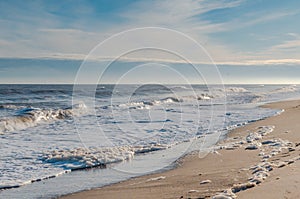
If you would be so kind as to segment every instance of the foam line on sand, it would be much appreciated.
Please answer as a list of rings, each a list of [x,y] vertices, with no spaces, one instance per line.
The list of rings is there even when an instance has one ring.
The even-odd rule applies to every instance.
[[[282,114],[246,125],[237,129],[232,130],[228,135],[226,139],[218,143],[208,155],[200,159],[198,153],[191,153],[179,161],[177,168],[161,173],[148,175],[135,178],[109,186],[88,191],[68,195],[63,197],[75,199],[80,198],[121,198],[154,198],[212,198],[217,199],[248,198],[300,198],[300,154],[300,124],[299,120],[300,112],[300,100],[273,103],[264,106],[268,108],[284,109],[285,110]]]

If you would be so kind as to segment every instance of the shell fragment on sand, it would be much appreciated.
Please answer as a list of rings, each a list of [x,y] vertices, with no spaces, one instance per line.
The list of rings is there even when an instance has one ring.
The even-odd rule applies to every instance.
[[[213,181],[209,180],[204,180],[200,182],[200,185],[205,184],[211,183]]]
[[[166,178],[165,176],[160,176],[158,177],[147,179],[147,182],[151,181],[155,181],[162,180]]]

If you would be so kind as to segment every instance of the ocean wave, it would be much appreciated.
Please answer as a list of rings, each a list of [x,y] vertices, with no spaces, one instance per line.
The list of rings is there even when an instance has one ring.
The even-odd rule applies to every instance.
[[[173,89],[179,89],[188,90],[192,89],[192,87],[188,88],[188,87],[181,85],[177,85],[179,86],[174,86],[170,88]]]
[[[159,100],[145,101],[141,101],[125,103],[117,105],[117,107],[123,108],[136,109],[150,109],[150,107],[160,105],[162,104],[177,103],[183,102],[183,99],[172,97],[167,97]]]
[[[71,94],[72,92],[71,90],[57,89],[44,89],[46,88],[40,89],[36,89],[32,90],[32,89],[28,87],[29,88],[17,89],[0,89],[0,95],[32,95],[30,94],[39,95],[46,95],[44,94],[51,95],[67,94]]]
[[[81,113],[86,107],[84,104],[78,104],[73,106],[73,108],[59,109],[45,109],[25,108],[18,111],[18,115],[13,117],[5,118],[0,119],[0,134],[7,132],[18,130],[27,129],[25,128],[33,127],[40,123],[47,122],[55,120],[71,118],[73,115],[77,115]]]
[[[204,94],[205,93],[198,95],[197,100],[209,100],[213,98],[215,97],[212,95],[210,95],[206,93]]]
[[[161,145],[156,145],[152,145],[144,146],[122,146],[112,147],[90,148],[80,148],[64,150],[56,150],[44,153],[44,154],[40,159],[46,163],[49,163],[61,168],[72,171],[77,170],[96,167],[106,167],[106,165],[120,162],[131,159],[133,158],[135,154],[140,154],[154,151],[161,150],[168,148],[167,146]]]
[[[248,92],[248,90],[242,87],[226,87],[225,90],[226,93],[235,93]]]
[[[186,102],[190,101],[203,100],[210,100],[214,98],[215,98],[219,97],[217,95],[213,95],[209,93],[206,92],[204,93],[197,94],[193,95],[189,95],[183,96],[182,95],[181,100]]]
[[[50,88],[48,89],[42,88],[44,89],[31,90],[27,90],[28,93],[32,94],[41,95],[48,94],[52,95],[53,93],[53,95],[66,94],[71,94],[71,90],[58,89],[54,89]]]
[[[269,92],[271,94],[279,93],[294,92],[298,90],[297,86],[295,85],[289,85],[291,86],[286,86],[279,88],[278,88],[274,90]]]
[[[257,103],[262,101],[265,97],[264,95],[252,95],[252,97],[249,97],[249,102],[252,103]]]
[[[228,100],[227,103],[230,104],[241,104],[256,103],[261,102],[265,97],[265,96],[261,94],[247,93],[243,95],[242,96],[238,95],[231,96],[226,99]]]
[[[172,97],[167,97],[159,100],[145,101],[140,101],[125,103],[117,105],[116,106],[116,107],[134,109],[150,109],[151,107],[164,104],[181,103],[185,101],[202,100],[209,100],[215,98],[214,96],[206,93],[202,93],[198,95],[188,96],[184,96],[180,98]],[[106,107],[101,107],[106,109],[109,106],[104,106]]]
[[[25,108],[25,106],[20,106],[12,104],[2,104],[1,106],[0,104],[0,109],[13,109],[13,110]]]

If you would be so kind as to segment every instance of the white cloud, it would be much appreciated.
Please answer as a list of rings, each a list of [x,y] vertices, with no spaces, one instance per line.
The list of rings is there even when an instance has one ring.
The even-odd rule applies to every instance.
[[[288,36],[295,38],[273,46],[262,52],[240,52],[227,44],[217,41],[211,37],[211,33],[223,31],[231,31],[235,29],[275,20],[297,13],[288,11],[284,12],[268,13],[253,13],[245,14],[249,17],[245,19],[240,18],[227,22],[219,23],[215,23],[202,19],[200,15],[204,13],[218,9],[223,9],[237,7],[245,2],[240,0],[232,1],[220,0],[222,1],[190,0],[186,0],[162,1],[156,0],[154,1],[143,1],[130,5],[127,10],[115,14],[124,19],[124,21],[107,26],[94,27],[88,30],[83,24],[90,24],[88,19],[82,18],[74,21],[70,27],[62,28],[57,27],[64,27],[59,18],[51,13],[40,3],[36,3],[32,9],[38,9],[38,16],[32,15],[26,16],[24,20],[31,23],[25,25],[18,21],[16,29],[9,29],[9,25],[15,21],[7,20],[0,20],[0,25],[6,28],[4,32],[0,33],[1,38],[5,36],[9,39],[0,39],[0,56],[5,57],[43,57],[63,59],[82,59],[98,44],[110,36],[121,31],[138,27],[149,26],[158,26],[170,28],[183,32],[190,36],[200,43],[209,53],[217,64],[246,65],[288,63],[298,63],[299,55],[295,51],[300,45],[300,39],[296,33],[288,33]],[[172,59],[169,57],[148,56],[139,55],[135,57],[123,57],[124,60],[140,60],[149,61],[150,59],[168,62],[180,62],[180,60]],[[128,42],[119,43],[109,49],[107,53],[100,57],[94,59],[106,59],[111,57],[109,51],[114,51],[113,48],[118,48],[128,45]],[[84,9],[75,12],[79,15],[84,16],[95,10],[85,4]],[[105,19],[94,19],[93,25],[98,20],[100,25]],[[185,45],[180,41],[172,41],[179,46]],[[155,39],[155,35],[149,35],[149,39]],[[22,36],[8,37],[17,33]],[[285,51],[293,51],[292,55],[285,53]],[[188,54],[194,49],[187,49]],[[198,63],[200,60],[191,60]],[[16,15],[15,18],[23,18]],[[274,60],[275,56],[279,60]]]
[[[267,14],[261,13],[252,13],[250,17],[251,19],[247,21],[244,21],[236,24],[238,24],[238,26],[233,25],[237,22],[230,22],[233,24],[232,27],[239,28],[248,26],[252,26],[261,23],[263,23],[276,20],[281,18],[297,14],[299,12],[292,12],[288,11],[288,12],[268,13]]]
[[[295,33],[290,32],[292,33],[287,33],[287,35],[292,37],[295,38],[299,38],[299,34]]]
[[[299,40],[295,40],[285,41],[284,43],[277,45],[274,46],[273,45],[272,50],[295,50],[295,48],[300,48],[300,38]]]
[[[202,33],[215,32],[221,26],[218,24],[214,24],[210,22],[201,19],[200,15],[213,10],[220,9],[231,8],[240,5],[242,1],[238,0],[229,2],[227,1],[216,1],[194,0],[174,0],[172,1],[155,1],[141,2],[136,4],[130,9],[126,12],[120,13],[120,16],[127,19],[129,23],[133,24],[138,27],[143,26],[159,26],[171,28],[175,28],[179,30],[193,29],[202,31]]]
[[[270,51],[297,51],[299,54],[300,42],[300,35],[295,33],[287,33],[288,36],[292,37],[292,39],[284,41],[282,43],[275,45],[271,47]]]
[[[215,63],[218,65],[240,65],[253,66],[276,65],[295,65],[300,64],[300,59],[267,59],[263,60],[252,60],[237,62],[223,62]]]
[[[229,56],[232,52],[227,48],[214,42],[209,38],[208,33],[220,29],[220,25],[201,20],[198,15],[215,9],[235,7],[239,5],[241,1],[209,1],[199,0],[200,1],[189,0],[185,1],[177,0],[175,1],[154,1],[142,2],[134,4],[125,11],[117,14],[127,20],[120,24],[116,24],[112,27],[108,28],[104,28],[100,27],[101,30],[95,31],[88,31],[78,28],[51,28],[60,26],[57,17],[47,12],[41,4],[34,4],[39,10],[39,16],[30,15],[25,17],[26,21],[32,21],[32,24],[22,25],[18,24],[17,30],[6,30],[7,34],[17,31],[25,38],[17,38],[6,43],[6,48],[0,48],[1,56],[18,57],[50,57],[54,55],[54,57],[63,57],[63,53],[67,58],[74,57],[80,57],[89,53],[92,48],[111,35],[127,29],[146,26],[159,26],[171,28],[184,32],[196,39],[200,43],[205,44],[205,48],[214,53],[214,57],[220,58]],[[119,43],[120,46],[127,44],[125,43]],[[100,21],[105,21],[105,19],[100,19]],[[85,8],[85,10],[94,10]],[[16,16],[18,19],[22,16]]]

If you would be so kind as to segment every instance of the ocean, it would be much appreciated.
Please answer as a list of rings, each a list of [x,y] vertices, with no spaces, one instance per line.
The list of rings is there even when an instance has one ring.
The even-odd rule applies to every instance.
[[[172,168],[177,159],[192,151],[209,151],[229,130],[245,124],[278,114],[283,110],[260,109],[260,105],[270,102],[300,98],[300,92],[299,85],[154,85],[123,85],[0,85],[0,198],[49,198],[115,183],[133,177]]]

